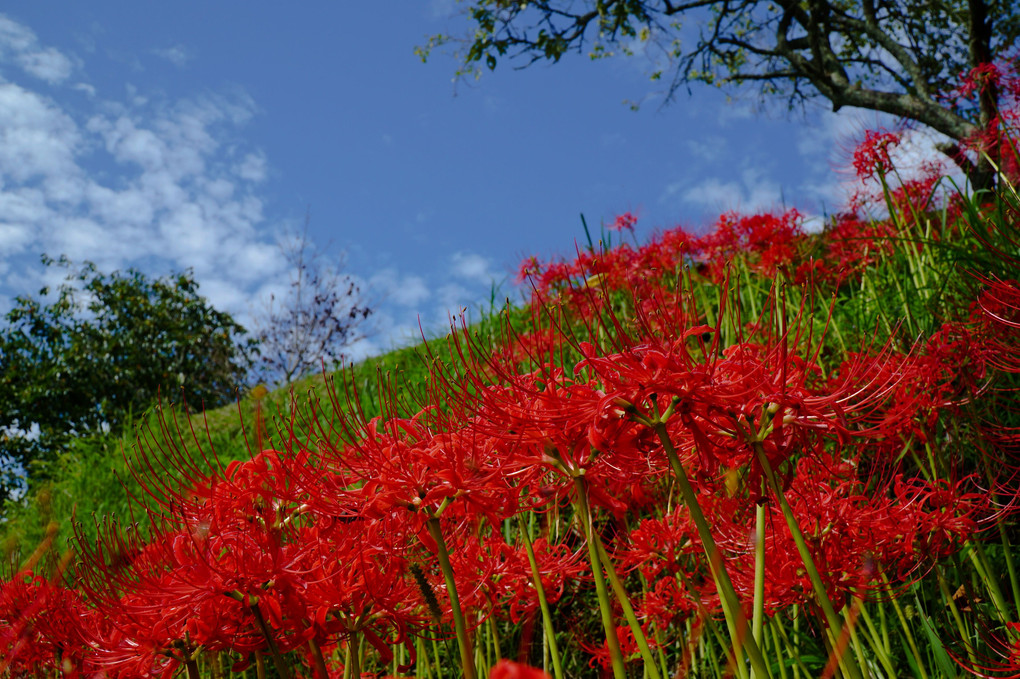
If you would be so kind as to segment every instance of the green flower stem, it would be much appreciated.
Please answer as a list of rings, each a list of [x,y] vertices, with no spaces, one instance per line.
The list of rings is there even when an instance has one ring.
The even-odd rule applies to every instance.
[[[878,609],[880,621],[880,628],[883,643],[883,647],[890,656],[892,646],[890,638],[888,619],[886,613],[886,607],[879,604]]]
[[[969,544],[971,548],[967,553],[977,571],[989,594],[997,614],[1001,622],[1007,622],[1009,618],[1008,607],[1003,596],[998,580],[992,573],[982,546],[978,540],[970,540]]]
[[[213,679],[223,679],[224,675],[223,664],[223,658],[222,653],[216,653],[210,657],[208,663],[210,667],[210,674]]]
[[[779,633],[777,630],[777,625],[775,623],[770,624],[770,628],[772,639],[772,644],[778,667],[780,676],[780,679],[788,679],[786,668],[786,663],[782,657],[782,647],[780,642]]]
[[[660,672],[662,675],[669,676],[666,657],[663,648],[663,639],[658,625],[653,620],[653,629],[656,641],[657,647],[656,649],[659,663]]]
[[[743,679],[748,679],[748,672],[744,662],[737,662],[737,654],[740,648],[735,645],[732,638],[727,642],[707,607],[702,603],[698,597],[693,597],[699,619],[709,631],[725,655],[729,666],[725,675],[720,673],[717,660],[706,643],[704,633],[699,640],[699,647],[703,661],[706,656],[711,659],[715,676],[722,676],[731,677],[735,675]],[[695,588],[682,569],[677,574],[687,592],[696,592]]]
[[[669,460],[683,500],[698,531],[700,539],[708,557],[708,564],[720,595],[731,641],[737,653],[742,646],[747,655],[757,679],[763,679],[771,676],[757,643],[749,632],[747,622],[706,518],[698,502],[697,497],[669,436],[664,421],[660,419],[650,423],[656,432]],[[738,659],[737,668],[743,668],[743,664]]]
[[[788,654],[793,661],[792,671],[793,679],[800,679],[801,676],[808,677],[812,676],[801,659],[799,651],[791,641],[785,629],[785,625],[774,623],[771,627],[774,631],[778,630]],[[797,632],[796,624],[793,631]]]
[[[1001,516],[997,515],[995,521],[1004,550],[1004,555],[1010,587],[1018,617],[1020,621],[1020,584],[1014,559],[1012,553],[1012,547]],[[994,476],[988,456],[981,455],[986,480],[991,488],[996,488]],[[995,493],[993,499],[999,494]]]
[[[754,548],[755,561],[752,618],[752,634],[756,644],[761,648],[764,642],[763,632],[764,622],[764,590],[765,568],[765,523],[766,515],[764,502],[759,502],[756,507],[755,541]],[[751,679],[758,679],[752,668]]]
[[[916,664],[921,675],[921,679],[929,679],[923,658],[920,653],[903,611],[896,597],[889,597],[904,633],[905,640],[907,644],[908,650],[914,658]],[[883,573],[883,579],[888,585],[888,582]]]
[[[935,567],[939,588],[947,607],[949,608],[954,619],[960,639],[964,642],[971,667],[977,667],[977,660],[971,640],[962,616],[945,579],[942,568],[937,565]]]
[[[834,651],[840,654],[839,662],[845,669],[849,679],[862,679],[861,671],[853,657],[845,652],[846,641],[843,637],[843,625],[828,595],[821,577],[796,518],[780,487],[763,446],[756,441],[752,446],[765,474],[766,480],[782,511],[813,589],[826,621]]]
[[[499,662],[502,658],[500,647],[500,639],[496,622],[495,617],[489,617],[489,628],[491,633],[493,650],[495,658],[495,662]]]
[[[744,278],[748,304],[750,306],[751,318],[759,318],[758,306],[755,299],[754,290],[750,276],[750,268],[745,260],[741,258],[736,260]]]
[[[415,665],[416,674],[420,675],[420,673],[424,670],[425,675],[424,679],[433,679],[432,668],[432,663],[429,658],[424,639],[418,638],[415,642],[417,663]]]
[[[475,668],[471,641],[468,633],[456,588],[452,566],[450,562],[448,550],[439,523],[439,519],[433,517],[426,521],[427,530],[436,544],[441,569],[443,573],[449,595],[460,657],[463,667],[464,679],[476,679],[477,675]]]
[[[597,544],[600,559],[605,570],[606,576],[620,605],[637,644],[643,660],[646,666],[644,671],[653,679],[661,679],[655,660],[652,655],[647,639],[631,604],[626,590],[616,573],[611,561],[600,538],[596,534],[594,538]]]
[[[431,663],[433,667],[435,667],[438,679],[443,679],[444,677],[443,667],[440,658],[439,647],[436,639],[431,639],[432,655]]]
[[[255,651],[256,667],[256,679],[266,679],[265,665],[264,658],[262,653]]]
[[[860,613],[865,625],[865,629],[870,639],[870,646],[888,676],[892,677],[896,675],[890,656],[890,649],[888,648],[887,641],[876,627],[869,613],[866,605],[862,602],[860,605]]]
[[[541,578],[528,527],[522,517],[518,516],[520,531],[525,545],[543,621],[543,626],[553,666],[555,679],[563,679],[563,670],[556,638],[555,630]]]
[[[577,508],[581,526],[588,548],[589,559],[595,582],[601,617],[605,633],[614,675],[614,679],[626,679],[626,672],[614,622],[612,616],[611,604],[609,598],[602,567],[595,542],[592,538],[594,533],[592,519],[587,499],[587,488],[585,478],[581,475],[574,477],[575,486],[577,493]]]
[[[863,649],[855,622],[856,617],[863,606],[863,600],[855,598],[848,612],[847,608],[843,608],[844,630],[849,630],[850,641],[860,667],[867,668],[867,664],[866,659],[863,653]]]

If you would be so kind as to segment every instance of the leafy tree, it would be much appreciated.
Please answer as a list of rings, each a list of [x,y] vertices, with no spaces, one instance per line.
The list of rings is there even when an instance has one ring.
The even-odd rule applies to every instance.
[[[308,235],[310,217],[306,216],[303,232],[280,242],[280,251],[291,272],[288,291],[280,297],[271,294],[262,313],[255,316],[254,329],[259,355],[257,373],[260,379],[271,384],[285,384],[305,374],[319,369],[323,361],[333,364],[341,360],[345,349],[360,336],[359,330],[371,312],[355,279],[342,273],[343,256],[331,265],[322,259],[327,250],[318,248]]]
[[[132,416],[150,407],[160,396],[174,400],[182,396],[190,407],[215,407],[234,399],[236,386],[244,382],[251,363],[252,343],[244,339],[246,331],[226,313],[215,310],[198,292],[198,285],[190,271],[153,280],[136,270],[103,274],[91,262],[77,268],[63,256],[57,261],[43,256],[44,264],[61,266],[68,271],[65,281],[54,293],[54,300],[48,303],[29,297],[17,297],[14,308],[6,314],[7,326],[0,330],[0,464],[4,470],[0,484],[0,500],[18,486],[18,469],[31,470],[33,462],[49,460],[72,437],[121,428]],[[39,297],[46,298],[51,292],[43,287]]]
[[[1020,36],[1020,4],[1013,0],[650,0],[547,0],[543,1],[471,0],[465,11],[472,24],[462,56],[466,71],[476,71],[480,63],[493,70],[501,59],[512,57],[555,62],[572,50],[598,58],[617,52],[632,53],[637,46],[661,49],[660,67],[653,70],[652,79],[668,78],[668,98],[695,81],[720,85],[756,85],[763,97],[782,96],[792,106],[814,97],[825,97],[836,111],[847,106],[884,112],[934,129],[954,140],[938,147],[962,167],[976,186],[989,186],[992,174],[986,159],[970,160],[962,151],[959,143],[989,129],[996,119],[1001,91],[991,82],[981,89],[976,102],[950,97],[961,76],[1012,52]],[[440,34],[418,51],[424,60],[432,47],[452,40]]]

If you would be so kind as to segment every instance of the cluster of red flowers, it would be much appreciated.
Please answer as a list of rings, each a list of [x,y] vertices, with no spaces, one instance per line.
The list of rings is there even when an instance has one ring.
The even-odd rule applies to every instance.
[[[950,93],[948,98],[955,107],[973,109],[982,106],[982,99],[996,101],[995,111],[965,143],[963,151],[969,152],[973,161],[985,155],[996,165],[998,172],[1015,186],[1020,180],[1020,152],[1017,142],[1020,131],[1020,76],[1018,72],[1018,56],[1014,56],[995,63],[982,64],[960,75],[960,86]]]
[[[459,365],[452,373],[437,365],[418,412],[364,418],[352,385],[332,395],[332,412],[293,417],[287,440],[226,467],[176,446],[151,453],[136,470],[149,496],[144,527],[102,523],[97,541],[78,533],[73,576],[56,583],[26,570],[0,582],[0,676],[170,677],[182,668],[195,677],[200,658],[229,657],[236,671],[271,659],[280,678],[360,676],[362,670],[407,672],[416,662],[421,640],[457,636],[467,677],[472,632],[492,623],[533,627],[547,605],[567,611],[586,604],[606,573],[642,582],[641,590],[618,598],[610,617],[629,607],[638,623],[576,640],[596,664],[641,656],[641,635],[662,651],[690,645],[690,630],[728,614],[716,567],[725,571],[745,615],[751,616],[760,547],[764,543],[764,613],[820,603],[806,560],[817,566],[824,595],[839,608],[877,594],[887,596],[957,551],[991,519],[1002,514],[971,469],[930,464],[925,454],[946,419],[988,392],[994,372],[1020,372],[1020,286],[1013,280],[990,279],[967,313],[902,351],[894,341],[837,352],[804,305],[790,317],[776,291],[768,308],[748,320],[723,308],[737,296],[729,283],[732,267],[744,266],[748,276],[838,287],[897,248],[892,222],[873,223],[842,214],[821,238],[804,232],[802,216],[793,210],[782,214],[722,215],[710,233],[695,238],[679,229],[659,234],[644,246],[579,253],[574,261],[545,264],[528,259],[520,274],[534,285],[535,328],[519,335],[507,324],[504,344],[489,352],[456,331],[451,340]],[[854,165],[863,174],[885,171],[893,136],[870,135]],[[673,483],[678,459],[716,542],[708,548],[690,504],[677,504]],[[504,659],[491,668],[490,679],[543,679],[548,674]],[[717,286],[723,301],[711,316],[697,304],[693,280]],[[632,231],[637,219],[627,213],[610,228]],[[168,468],[187,481],[179,484],[156,471]],[[764,520],[763,539],[747,528]]]
[[[852,212],[836,214],[820,233],[806,233],[800,213],[795,208],[779,214],[768,212],[747,216],[730,213],[722,215],[706,234],[693,235],[680,226],[654,235],[648,243],[636,249],[625,243],[604,251],[581,251],[572,261],[556,260],[544,262],[533,256],[521,263],[517,280],[532,285],[532,303],[544,303],[556,295],[567,299],[570,307],[580,313],[590,313],[592,304],[598,305],[604,296],[591,294],[590,289],[627,290],[638,301],[663,292],[660,278],[678,274],[684,268],[692,265],[694,275],[721,285],[735,265],[746,267],[749,272],[769,280],[781,276],[797,284],[836,287],[859,280],[864,271],[894,252],[905,237],[893,219],[871,220]],[[937,167],[932,167],[922,176],[904,182],[889,192],[896,212],[909,217],[929,209],[940,177]],[[629,213],[622,218],[631,227],[637,220]]]
[[[853,166],[859,178],[868,179],[877,175],[882,176],[886,174],[892,166],[889,153],[891,148],[896,146],[901,142],[899,136],[890,132],[879,132],[867,129],[864,141],[857,146],[853,155]]]
[[[413,660],[416,636],[440,634],[452,618],[451,585],[475,626],[494,615],[516,623],[538,615],[533,571],[512,519],[566,512],[583,477],[595,515],[620,526],[638,520],[634,530],[603,535],[608,551],[623,569],[637,569],[649,586],[635,604],[640,618],[660,631],[657,644],[676,643],[688,616],[719,614],[721,603],[685,507],[656,513],[668,500],[665,445],[636,413],[666,413],[664,428],[696,484],[739,596],[749,606],[754,568],[747,527],[757,503],[768,503],[766,611],[812,601],[799,554],[762,485],[756,445],[780,473],[834,601],[843,602],[881,586],[880,574],[902,580],[960,546],[990,511],[985,497],[968,490],[968,479],[927,481],[891,471],[880,493],[857,473],[872,448],[907,445],[902,432],[927,427],[932,410],[963,399],[976,385],[959,386],[961,358],[973,344],[956,328],[933,337],[923,355],[897,355],[889,349],[855,355],[826,377],[806,339],[761,323],[743,340],[725,348],[694,307],[645,310],[628,329],[616,318],[615,345],[579,344],[579,360],[567,368],[543,360],[522,373],[500,356],[477,356],[457,385],[437,373],[434,389],[445,388],[448,411],[430,405],[411,418],[385,417],[362,421],[344,407],[330,424],[310,422],[315,447],[290,440],[286,452],[267,450],[212,475],[199,475],[185,459],[176,460],[193,479],[186,488],[151,480],[149,491],[159,502],[146,540],[109,524],[95,543],[78,540],[77,593],[23,573],[0,588],[0,619],[7,620],[5,647],[20,671],[71,667],[70,675],[169,676],[202,653],[228,653],[241,669],[257,655],[295,655],[314,673],[335,673],[351,640],[364,640],[385,666],[401,644]],[[536,538],[532,549],[545,595],[550,603],[588,586],[590,569],[579,556],[575,533]],[[775,219],[725,220],[730,230],[708,242],[729,248],[732,233],[750,233]],[[526,356],[550,356],[549,346],[519,336]],[[445,581],[438,556],[449,554],[454,581]],[[666,335],[657,313],[678,324]]]

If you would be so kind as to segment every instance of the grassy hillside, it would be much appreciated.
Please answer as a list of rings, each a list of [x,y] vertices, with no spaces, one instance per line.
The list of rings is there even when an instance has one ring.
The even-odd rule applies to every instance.
[[[242,396],[237,403],[183,418],[180,406],[154,407],[121,435],[111,434],[77,439],[54,461],[36,470],[39,476],[47,478],[30,495],[5,507],[6,520],[0,524],[0,547],[9,559],[27,558],[48,535],[52,536],[57,554],[73,533],[72,517],[76,518],[87,535],[96,536],[95,520],[112,515],[127,521],[132,515],[129,498],[146,499],[132,469],[146,473],[146,462],[165,460],[171,448],[181,449],[203,471],[211,471],[206,456],[223,464],[247,458],[258,450],[257,418],[262,422],[262,447],[271,448],[287,436],[290,417],[306,418],[313,412],[328,415],[332,409],[331,396],[347,407],[345,391],[356,398],[367,418],[381,414],[380,393],[387,393],[386,406],[388,413],[409,415],[421,407],[422,391],[436,362],[449,364],[452,360],[448,337],[437,337],[425,343],[392,351],[337,372],[311,375],[253,398],[252,392]],[[499,321],[489,311],[468,330],[478,343],[491,342]],[[515,325],[521,323],[521,310],[505,309],[495,313],[513,316]],[[164,476],[175,472],[167,469]]]

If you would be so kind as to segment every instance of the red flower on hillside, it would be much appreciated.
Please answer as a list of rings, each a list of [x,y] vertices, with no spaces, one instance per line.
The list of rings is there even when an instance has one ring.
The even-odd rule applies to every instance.
[[[890,158],[890,149],[901,143],[899,135],[889,132],[881,132],[867,129],[864,141],[859,144],[853,153],[853,165],[860,179],[869,179],[876,175],[883,176],[893,167]]]
[[[50,676],[79,677],[82,671],[86,648],[82,642],[81,631],[87,615],[85,605],[78,593],[51,582],[32,572],[18,572],[7,582],[0,581],[0,676]]]
[[[617,216],[613,222],[607,227],[612,231],[621,232],[625,230],[633,232],[638,219],[638,218],[629,212],[624,213],[624,214]]]

